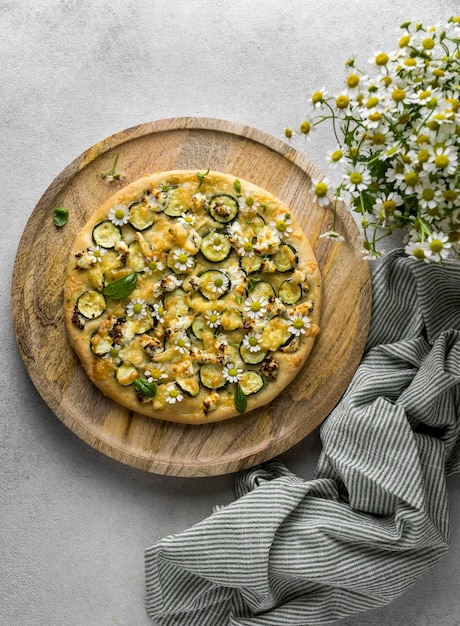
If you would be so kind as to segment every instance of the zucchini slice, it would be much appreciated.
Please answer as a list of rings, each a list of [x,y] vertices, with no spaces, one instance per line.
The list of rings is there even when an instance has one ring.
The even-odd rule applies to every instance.
[[[227,224],[233,221],[237,217],[239,210],[238,202],[236,198],[228,194],[217,194],[212,197],[209,204],[209,211],[214,220],[220,223]]]
[[[178,287],[171,292],[166,292],[163,299],[164,307],[165,311],[169,318],[175,318],[182,317],[188,315],[189,311],[188,305],[186,301],[186,293],[182,288]]]
[[[204,297],[209,300],[215,300],[221,297],[229,291],[231,283],[229,278],[226,273],[220,270],[214,270],[207,270],[200,275],[200,285],[199,290]]]
[[[102,356],[108,354],[111,350],[113,346],[112,340],[110,336],[102,336],[97,331],[92,334],[90,341],[90,347],[92,352],[98,356]]]
[[[223,370],[222,366],[217,364],[211,363],[207,363],[202,365],[199,372],[201,384],[206,388],[215,390],[220,389],[226,386],[227,382],[223,374]]]
[[[140,245],[138,241],[132,241],[128,247],[129,251],[129,255],[127,261],[127,266],[134,271],[139,272],[143,270],[146,265],[146,261],[144,256]]]
[[[214,262],[218,262],[222,261],[228,257],[232,248],[231,244],[227,236],[223,233],[215,231],[212,231],[203,237],[200,250],[207,260]]]
[[[257,214],[250,218],[249,218],[247,222],[251,227],[256,235],[264,228],[266,224],[264,219],[263,218],[263,217],[258,214]]]
[[[272,258],[278,271],[283,273],[291,270],[295,268],[298,262],[298,258],[297,253],[294,247],[289,244],[281,244],[278,251],[272,257]]]
[[[154,326],[154,322],[153,317],[149,310],[149,314],[144,317],[140,319],[127,319],[125,323],[126,330],[128,334],[132,333],[136,335],[144,334],[151,330]]]
[[[193,319],[193,321],[191,325],[191,329],[193,334],[197,339],[202,340],[203,338],[204,330],[205,326],[203,317],[200,314]]]
[[[302,289],[300,285],[292,280],[285,280],[280,286],[278,291],[278,295],[282,302],[286,304],[294,304],[298,302],[302,296]]]
[[[108,220],[104,220],[96,225],[93,229],[92,234],[92,238],[95,244],[107,249],[114,247],[116,243],[122,239],[122,235],[120,227]]]
[[[253,365],[261,363],[265,358],[269,350],[261,349],[255,352],[251,351],[249,347],[248,349],[245,345],[241,344],[239,349],[240,355],[243,361],[248,364],[253,364]]]
[[[276,316],[267,322],[261,334],[260,344],[263,349],[272,351],[276,351],[281,347],[288,344],[290,342],[292,335],[289,330],[290,322],[280,316]]]
[[[168,196],[164,213],[170,217],[180,217],[189,207],[190,203],[190,199],[185,197],[184,193],[184,189],[178,186],[171,186],[168,191]]]
[[[152,206],[151,206],[146,202],[139,202],[130,206],[130,210],[129,223],[135,230],[142,231],[148,228],[153,225],[155,218],[155,212]]]
[[[250,257],[248,256],[244,256],[240,258],[240,267],[247,273],[253,273],[259,271],[261,267],[264,260],[262,256],[254,254],[254,255]]]
[[[200,390],[200,380],[198,375],[188,377],[184,378],[176,379],[176,383],[183,392],[187,395],[191,397],[196,397]]]
[[[262,377],[257,371],[249,370],[245,370],[242,374],[238,383],[245,396],[256,393],[261,390],[264,386],[264,382]]]
[[[251,295],[259,297],[263,297],[268,299],[271,297],[275,297],[276,293],[274,288],[270,282],[264,281],[260,281],[255,283],[253,287],[250,291]]]
[[[103,294],[94,290],[88,290],[80,295],[77,301],[77,308],[81,315],[87,319],[95,319],[102,315],[106,309],[106,300]]]
[[[129,363],[124,362],[117,367],[115,374],[117,382],[122,386],[126,386],[130,385],[139,377],[139,373],[135,367]]]

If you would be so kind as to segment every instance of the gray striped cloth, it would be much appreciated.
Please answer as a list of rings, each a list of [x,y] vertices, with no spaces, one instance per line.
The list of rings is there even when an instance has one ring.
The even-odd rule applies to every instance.
[[[236,475],[237,500],[185,532],[165,538],[145,552],[147,614],[160,626],[313,626],[333,623],[342,617],[390,603],[439,561],[449,546],[449,517],[445,476],[460,469],[460,265],[440,267],[406,258],[400,250],[388,254],[373,270],[373,317],[366,352],[344,397],[321,427],[322,450],[313,480],[305,481],[291,473],[281,462],[274,460]]]

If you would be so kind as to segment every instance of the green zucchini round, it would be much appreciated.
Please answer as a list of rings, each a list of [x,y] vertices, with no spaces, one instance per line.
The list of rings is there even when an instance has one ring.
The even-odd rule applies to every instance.
[[[240,379],[238,383],[241,389],[246,396],[254,394],[261,390],[264,386],[264,382],[262,377],[257,371],[251,370],[245,370],[241,375]]]
[[[231,243],[228,238],[224,233],[213,231],[204,236],[200,248],[201,252],[206,259],[212,262],[220,262],[226,259],[229,255],[232,249]]]
[[[93,229],[92,234],[92,238],[95,244],[107,249],[113,248],[117,242],[122,239],[122,235],[120,227],[109,220],[104,220],[96,225]]]
[[[103,294],[94,290],[88,290],[81,294],[77,300],[77,308],[80,314],[87,319],[95,319],[102,315],[106,309],[106,300]]]
[[[237,217],[239,210],[238,202],[236,198],[228,194],[217,194],[212,197],[209,203],[209,212],[213,219],[218,222],[223,224],[227,224],[233,221]]]

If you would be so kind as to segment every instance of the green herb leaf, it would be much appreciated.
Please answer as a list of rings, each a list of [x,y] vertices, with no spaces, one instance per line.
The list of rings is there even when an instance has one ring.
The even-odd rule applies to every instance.
[[[111,299],[116,300],[120,300],[127,297],[132,293],[135,288],[137,281],[138,277],[137,272],[132,272],[126,276],[107,284],[103,290],[103,295]]]
[[[69,211],[65,208],[61,207],[58,207],[54,209],[53,214],[53,220],[55,225],[60,228],[65,225],[68,219],[69,215]]]
[[[199,184],[198,185],[197,190],[199,190],[203,183],[204,179],[209,173],[210,169],[208,167],[208,170],[204,173],[197,172],[196,175],[199,180]]]
[[[236,409],[239,413],[244,413],[247,407],[247,399],[243,391],[239,385],[237,385],[234,396],[234,405]]]
[[[146,378],[137,378],[134,382],[135,389],[139,392],[146,397],[153,398],[156,394],[156,386],[153,382],[149,382]]]
[[[233,184],[234,187],[236,192],[239,194],[241,193],[241,184],[239,180],[237,179],[236,178]]]

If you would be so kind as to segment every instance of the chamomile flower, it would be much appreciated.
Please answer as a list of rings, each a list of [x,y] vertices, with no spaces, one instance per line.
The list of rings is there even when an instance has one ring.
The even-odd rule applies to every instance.
[[[293,230],[291,226],[293,222],[289,213],[283,213],[285,214],[276,216],[276,220],[270,222],[269,226],[276,234],[280,239],[286,239],[292,234]]]
[[[352,192],[358,192],[366,190],[372,181],[372,174],[366,169],[365,165],[359,163],[354,166],[349,166],[344,175],[344,188]]]
[[[225,293],[229,289],[230,283],[228,276],[222,272],[216,272],[215,274],[209,283],[209,288],[215,295],[219,296]]]
[[[243,237],[239,239],[237,251],[239,256],[251,257],[254,256],[254,247],[250,237]]]
[[[236,383],[240,380],[243,370],[236,367],[236,365],[232,363],[227,363],[224,367],[222,372],[223,376],[228,382],[232,383]]]
[[[295,314],[290,317],[290,324],[288,328],[289,332],[299,337],[301,334],[305,334],[306,329],[310,327],[310,321],[307,315]]]
[[[196,216],[189,212],[185,212],[178,218],[178,222],[184,226],[189,227],[193,226],[196,220]]]
[[[431,255],[427,242],[414,241],[410,241],[405,247],[404,251],[407,256],[412,257],[419,261],[423,261],[429,264]]]
[[[117,204],[109,210],[108,218],[114,225],[121,226],[127,224],[129,220],[130,212],[128,208],[121,204]]]
[[[158,302],[160,303],[155,303],[152,308],[152,314],[153,318],[157,320],[158,322],[163,323],[164,321],[164,317],[166,312],[164,306],[162,302]]]
[[[225,236],[218,232],[214,232],[212,235],[208,236],[209,238],[209,243],[213,249],[214,251],[218,252],[222,250],[223,250],[226,240]]]
[[[168,377],[165,366],[160,363],[152,363],[147,366],[144,375],[149,382],[158,382],[164,379],[167,379]]]
[[[95,264],[102,261],[102,258],[106,252],[104,248],[102,248],[98,245],[88,249],[87,257],[90,262],[91,263]]]
[[[181,354],[185,354],[189,352],[191,347],[190,339],[185,332],[181,332],[175,337],[174,342],[175,347]]]
[[[164,264],[163,262],[158,260],[155,256],[151,256],[153,257],[146,257],[147,264],[143,270],[144,273],[150,275],[157,271],[163,271],[164,269]]]
[[[374,205],[374,213],[380,217],[380,219],[384,220],[388,218],[392,219],[396,215],[400,214],[397,208],[403,205],[404,201],[401,195],[394,191],[380,193],[378,194]]]
[[[327,178],[320,179],[312,179],[312,184],[311,188],[309,192],[315,202],[317,202],[321,206],[327,206],[329,203],[329,199],[328,195],[329,187]]]
[[[327,96],[327,92],[325,87],[322,88],[312,93],[310,100],[310,104],[313,109],[321,108]]]
[[[253,192],[247,192],[239,196],[238,199],[239,208],[243,213],[248,212],[255,211],[260,205],[259,201],[255,198]]]
[[[340,146],[332,150],[329,150],[326,155],[326,160],[330,165],[331,167],[335,168],[344,163],[344,152]]]
[[[172,384],[167,385],[165,392],[165,398],[166,402],[170,404],[174,404],[183,400],[183,395],[179,390],[174,383],[170,383]]]
[[[105,356],[110,357],[116,365],[121,364],[123,356],[122,347],[118,344],[113,344],[113,345],[110,350]]]
[[[345,238],[341,235],[340,235],[336,230],[332,229],[320,235],[319,238],[323,238],[339,242],[344,242]]]
[[[204,318],[206,322],[209,327],[214,329],[218,327],[220,325],[221,317],[220,313],[218,311],[214,310],[209,310],[204,313]]]
[[[428,238],[427,242],[430,253],[432,260],[440,262],[445,259],[449,256],[450,249],[453,245],[449,242],[449,238],[446,234],[439,232],[433,232]]]
[[[261,337],[261,333],[255,332],[250,332],[243,337],[242,345],[246,348],[251,352],[258,352],[262,349],[260,343]]]
[[[179,248],[174,251],[172,256],[173,260],[173,266],[176,271],[185,272],[193,267],[194,263],[194,259],[184,248]]]
[[[428,150],[430,154],[430,158],[423,166],[424,169],[429,172],[440,172],[444,175],[452,175],[457,171],[458,163],[458,157],[457,152],[453,146],[448,145],[440,146],[429,146]]]
[[[126,314],[130,317],[132,317],[137,320],[144,318],[147,314],[148,308],[144,300],[140,298],[135,298],[130,301],[128,305],[126,310]]]
[[[261,296],[257,296],[253,294],[248,297],[245,301],[244,305],[244,309],[248,317],[255,319],[260,318],[264,316],[266,312],[268,304],[268,299]]]

